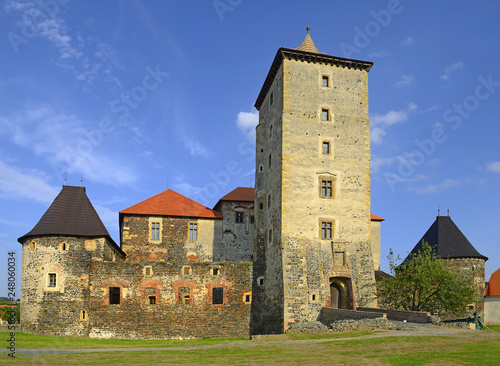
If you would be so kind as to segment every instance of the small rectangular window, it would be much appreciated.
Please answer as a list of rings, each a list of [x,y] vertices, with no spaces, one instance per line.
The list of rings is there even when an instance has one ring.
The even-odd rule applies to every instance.
[[[112,304],[120,304],[120,287],[109,287],[109,303]]]
[[[321,238],[324,239],[332,239],[333,227],[332,222],[322,222],[321,225]]]
[[[149,304],[151,305],[155,305],[156,303],[156,296],[149,296]]]
[[[329,110],[325,108],[323,108],[321,114],[321,120],[324,121],[329,121],[330,119]]]
[[[272,93],[271,91],[270,98],[270,105],[272,105],[274,101],[273,91]]]
[[[329,87],[329,77],[326,75],[322,75],[322,86],[325,87]]]
[[[333,189],[331,180],[322,180],[321,183],[321,197],[324,198],[332,198],[332,191]]]
[[[190,223],[189,226],[189,240],[194,241],[198,240],[197,239],[197,224],[195,223]]]
[[[212,304],[223,304],[223,288],[213,288],[212,291]]]
[[[160,238],[160,222],[151,222],[151,240],[159,240]]]
[[[48,277],[49,283],[48,282],[48,287],[56,287],[57,285],[57,275],[54,273],[49,273]]]
[[[268,168],[272,167],[271,166],[272,160],[272,156],[273,155],[269,154],[268,159]]]
[[[330,154],[330,142],[328,141],[323,141],[322,148],[323,154]]]
[[[255,218],[252,214],[250,217],[250,222],[252,225],[255,221]]]
[[[236,212],[235,215],[235,223],[244,223],[244,213],[242,212]]]
[[[267,205],[268,209],[271,207],[271,194],[268,195]]]

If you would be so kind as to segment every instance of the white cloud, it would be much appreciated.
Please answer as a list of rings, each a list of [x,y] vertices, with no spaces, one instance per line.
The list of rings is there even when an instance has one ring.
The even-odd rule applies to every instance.
[[[238,128],[245,136],[249,140],[255,143],[256,136],[255,127],[257,127],[259,114],[257,110],[250,112],[244,112],[242,111],[238,113],[237,117],[236,124]]]
[[[441,80],[449,81],[451,79],[451,75],[454,71],[463,69],[465,65],[465,63],[461,62],[454,62],[446,67],[443,75],[441,76],[440,77]]]
[[[493,172],[496,172],[500,173],[500,161],[495,161],[497,162],[488,162],[486,165],[487,169]]]
[[[374,127],[371,131],[371,141],[375,144],[379,145],[382,144],[383,140],[383,136],[387,135],[386,134],[386,131],[379,127]]]
[[[414,82],[414,77],[412,76],[406,75],[402,75],[401,79],[394,84],[396,87],[400,87],[409,85]]]
[[[376,172],[383,166],[388,166],[392,164],[395,161],[396,157],[382,158],[377,157],[373,153],[371,160],[371,168],[372,172]]]
[[[9,197],[16,196],[34,200],[38,202],[47,204],[52,202],[55,197],[59,193],[59,189],[50,185],[48,182],[48,177],[42,172],[33,169],[25,171],[13,166],[9,165],[2,161],[0,161],[0,189],[4,194],[4,198]]]
[[[408,112],[404,110],[398,111],[394,111],[392,110],[384,114],[376,114],[371,118],[372,126],[390,126],[402,122],[406,121],[408,118]]]
[[[381,58],[386,56],[386,53],[383,51],[379,52],[373,52],[369,54],[369,58],[373,58],[378,57],[376,58]]]
[[[114,152],[106,151],[106,146],[103,142],[107,135],[97,128],[88,127],[89,123],[81,120],[75,115],[55,111],[47,104],[34,107],[28,107],[21,113],[8,116],[0,116],[0,135],[3,133],[8,135],[12,142],[31,151],[36,155],[45,159],[55,170],[59,175],[75,173],[82,174],[84,178],[96,182],[131,185],[138,180],[138,176],[129,164],[121,164],[118,159],[113,158]]]
[[[380,144],[383,142],[383,138],[386,134],[386,128],[393,125],[406,121],[408,119],[409,113],[414,111],[419,107],[414,103],[409,103],[405,110],[396,111],[392,110],[384,114],[375,114],[371,116],[371,126],[372,128],[371,133],[372,141],[376,144]]]
[[[411,187],[408,190],[417,194],[428,194],[437,193],[449,188],[457,186],[461,184],[461,180],[448,179],[444,179],[441,183],[437,184],[430,184],[424,187],[417,188]]]
[[[404,46],[406,46],[414,43],[414,41],[412,37],[407,37],[402,41],[401,45]]]

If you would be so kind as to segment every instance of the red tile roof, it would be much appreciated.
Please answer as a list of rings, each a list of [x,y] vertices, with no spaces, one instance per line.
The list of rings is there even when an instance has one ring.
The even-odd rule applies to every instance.
[[[223,217],[218,213],[170,189],[167,190],[134,205],[120,211],[120,215],[125,214],[151,215],[168,216],[189,217],[210,218],[214,218],[218,219]]]
[[[217,210],[222,202],[225,201],[248,202],[253,202],[254,200],[255,189],[254,188],[244,187],[238,187],[233,190],[221,198],[214,207],[214,210]]]
[[[370,214],[370,217],[372,221],[384,221],[385,219],[374,214]]]
[[[500,296],[500,269],[497,269],[491,276],[487,286],[486,287],[485,291],[484,296]]]

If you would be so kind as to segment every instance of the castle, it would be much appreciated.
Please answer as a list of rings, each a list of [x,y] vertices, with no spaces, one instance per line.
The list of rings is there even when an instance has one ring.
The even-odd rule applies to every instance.
[[[282,333],[293,323],[317,320],[323,307],[355,309],[359,306],[376,306],[374,273],[380,267],[380,223],[383,219],[370,213],[370,122],[368,116],[368,73],[373,63],[327,55],[318,51],[308,32],[304,42],[296,49],[279,48],[255,104],[259,112],[259,122],[256,128],[256,159],[255,188],[237,188],[220,199],[212,210],[171,190],[167,190],[121,211],[119,215],[120,244],[115,243],[101,221],[82,187],[65,186],[44,215],[31,231],[18,239],[23,246],[21,307],[24,330],[31,333],[104,338],[159,338],[246,337],[250,334]]]

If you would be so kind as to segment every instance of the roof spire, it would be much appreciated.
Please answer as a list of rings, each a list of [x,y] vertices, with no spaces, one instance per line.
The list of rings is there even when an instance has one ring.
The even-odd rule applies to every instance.
[[[440,216],[440,207],[438,204],[438,215],[436,216]]]
[[[81,175],[81,187],[83,187],[83,175]]]
[[[310,29],[309,24],[306,28],[307,33],[305,38],[301,45],[300,46],[296,48],[296,50],[314,53],[318,53],[321,54],[321,53],[316,47],[309,33]]]
[[[64,186],[68,185],[67,184],[67,173],[65,173],[64,182]]]

